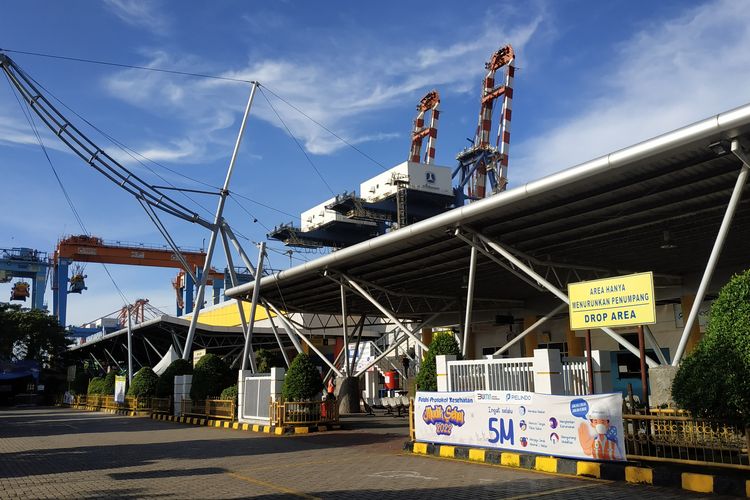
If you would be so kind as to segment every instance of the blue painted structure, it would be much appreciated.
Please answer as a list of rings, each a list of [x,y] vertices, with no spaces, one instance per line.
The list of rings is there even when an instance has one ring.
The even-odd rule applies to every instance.
[[[0,281],[10,281],[11,278],[28,278],[32,279],[32,284],[31,307],[34,309],[46,309],[44,302],[44,295],[46,287],[48,273],[51,265],[46,252],[42,252],[28,248],[20,248],[0,249]]]

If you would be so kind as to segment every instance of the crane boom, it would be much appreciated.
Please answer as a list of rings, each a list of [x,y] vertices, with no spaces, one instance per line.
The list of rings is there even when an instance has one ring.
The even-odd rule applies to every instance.
[[[6,54],[0,53],[0,64],[10,83],[19,93],[23,99],[47,127],[82,160],[117,185],[141,201],[155,208],[174,216],[210,229],[214,227],[213,223],[202,218],[196,213],[145,181],[121,164],[92,141],[61,113],[55,107],[36,86],[31,78]]]

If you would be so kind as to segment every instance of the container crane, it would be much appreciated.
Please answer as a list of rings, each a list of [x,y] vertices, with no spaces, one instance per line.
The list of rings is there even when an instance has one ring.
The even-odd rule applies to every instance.
[[[411,145],[409,161],[419,163],[420,161],[423,138],[428,137],[427,149],[425,153],[423,163],[428,164],[432,164],[435,156],[435,144],[437,136],[437,129],[439,117],[439,111],[440,97],[437,90],[432,90],[425,95],[417,106],[418,114],[414,121],[414,126],[411,138]],[[429,110],[431,119],[429,128],[424,126],[425,121],[424,116]]]
[[[483,81],[479,120],[473,144],[457,155],[459,165],[454,172],[454,176],[459,175],[458,192],[459,198],[457,205],[463,205],[464,189],[469,200],[481,199],[487,196],[486,184],[489,180],[492,195],[505,190],[508,181],[507,175],[512,107],[515,53],[511,45],[506,45],[495,52],[485,66],[487,72]],[[502,106],[499,121],[496,146],[490,145],[494,103],[502,97]],[[506,68],[503,85],[495,86],[496,71],[504,67]]]
[[[10,300],[20,300],[24,301],[31,296],[31,308],[36,309],[45,309],[44,297],[51,261],[47,258],[47,253],[29,248],[21,247],[17,248],[0,248],[0,283],[9,283],[15,278],[31,278],[31,284],[25,281],[17,281],[12,288]]]
[[[69,279],[69,267],[73,262],[114,264],[174,268],[183,268],[182,259],[191,267],[193,275],[201,275],[196,271],[203,266],[207,254],[201,250],[189,250],[180,249],[181,258],[170,248],[131,243],[107,242],[98,236],[80,235],[73,235],[61,239],[58,243],[52,260],[53,270],[52,288],[53,292],[53,311],[62,325],[65,325],[66,318],[67,298],[68,293],[81,293],[85,288],[85,277],[82,266],[77,266]],[[186,300],[189,312],[193,310],[193,292],[195,284],[190,274],[185,273],[183,289],[187,290]],[[223,286],[223,279],[214,281],[214,286]],[[215,290],[214,297],[218,296]]]

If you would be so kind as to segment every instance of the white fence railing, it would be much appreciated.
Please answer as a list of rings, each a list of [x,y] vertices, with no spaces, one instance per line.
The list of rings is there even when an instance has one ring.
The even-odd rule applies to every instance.
[[[453,361],[448,364],[448,386],[450,391],[499,390],[513,390],[534,392],[533,358],[517,358],[515,359],[500,359]]]
[[[561,357],[559,351],[554,350],[535,350],[535,357],[473,360],[445,360],[444,375],[439,371],[439,377],[444,376],[448,391],[468,391],[499,390],[522,391],[569,395],[589,395],[587,362],[585,357]],[[594,381],[597,392],[609,392],[609,365],[602,366],[602,361],[609,357],[598,351],[593,351],[594,365]]]
[[[588,373],[586,359],[585,357],[566,357],[562,359],[564,391],[565,389],[565,395],[585,395],[589,393],[588,386]]]

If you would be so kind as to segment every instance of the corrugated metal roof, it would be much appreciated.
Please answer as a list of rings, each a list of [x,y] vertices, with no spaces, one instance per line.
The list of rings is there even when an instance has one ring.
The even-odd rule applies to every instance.
[[[732,154],[717,156],[708,145],[750,133],[750,105],[746,105],[510,190],[261,279],[261,295],[289,311],[337,313],[340,309],[339,287],[322,274],[326,270],[345,273],[375,286],[407,294],[429,294],[460,298],[468,267],[470,248],[452,234],[457,226],[469,228],[536,258],[620,270],[643,271],[684,276],[702,272],[742,163]],[[475,295],[479,303],[533,298],[541,293],[480,254]],[[721,261],[722,266],[746,266],[750,240],[750,200],[746,199],[739,205]],[[401,305],[389,304],[397,312],[417,317],[434,311],[435,305],[426,301]],[[349,311],[353,314],[376,314],[372,304],[350,293]],[[249,298],[254,282],[227,290],[227,296]],[[676,248],[661,249],[665,229]]]

